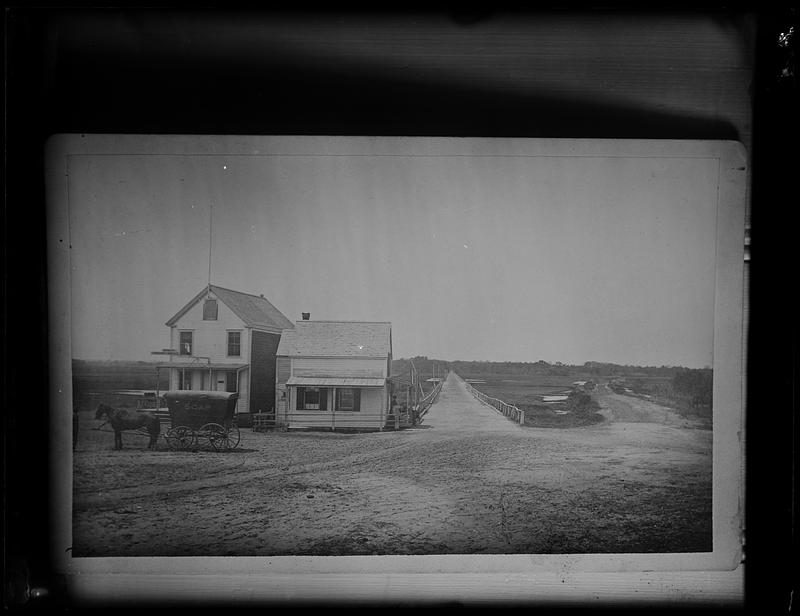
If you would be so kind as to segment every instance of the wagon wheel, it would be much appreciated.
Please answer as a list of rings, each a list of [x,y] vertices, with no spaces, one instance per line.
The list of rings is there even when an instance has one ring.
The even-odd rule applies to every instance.
[[[221,438],[220,430],[224,431],[224,428],[218,424],[214,423],[208,423],[202,425],[197,431],[197,444],[198,448],[207,449],[212,449],[216,450],[214,443]]]
[[[170,448],[174,450],[184,450],[191,449],[197,441],[197,437],[194,431],[190,428],[186,426],[179,426],[169,429],[165,435],[165,438]]]
[[[240,432],[238,426],[233,424],[228,427],[227,433],[228,449],[234,449],[239,445],[240,441]]]
[[[210,447],[216,451],[225,450],[229,449],[228,440],[228,435],[227,431],[222,425],[214,423],[209,423],[204,425],[200,428],[200,432],[203,438],[207,440]]]

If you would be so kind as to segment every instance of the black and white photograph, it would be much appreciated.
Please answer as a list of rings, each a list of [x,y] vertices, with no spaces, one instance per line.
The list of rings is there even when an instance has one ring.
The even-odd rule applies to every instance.
[[[163,137],[73,136],[54,141],[73,148],[63,159],[69,254],[73,435],[71,552],[73,557],[713,553],[714,429],[741,420],[741,410],[714,396],[715,304],[730,229],[743,235],[743,212],[723,175],[744,176],[744,156],[738,143],[299,137],[243,139]],[[736,504],[735,484],[717,497]]]
[[[738,606],[761,599],[785,604],[788,570],[778,563],[787,546],[792,359],[789,353],[793,230],[788,204],[797,153],[791,150],[796,13],[720,11],[318,11],[118,9],[9,11],[7,218],[7,600],[17,606],[67,606],[333,604]]]

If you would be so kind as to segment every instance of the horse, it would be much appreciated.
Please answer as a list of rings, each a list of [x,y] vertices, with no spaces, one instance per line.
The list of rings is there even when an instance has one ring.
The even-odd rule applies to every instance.
[[[155,450],[157,443],[157,439],[160,433],[160,419],[152,413],[146,412],[134,412],[123,409],[116,409],[104,403],[100,403],[95,414],[95,419],[101,419],[105,414],[115,433],[115,450],[120,450],[123,448],[122,441],[122,430],[134,430],[142,428],[146,429],[150,437],[148,449]]]

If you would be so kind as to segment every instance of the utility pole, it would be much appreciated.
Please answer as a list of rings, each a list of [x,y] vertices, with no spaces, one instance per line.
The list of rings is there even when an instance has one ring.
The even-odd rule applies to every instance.
[[[415,384],[416,383],[415,376],[415,368],[413,362],[414,361],[410,361],[411,367],[411,387],[413,394],[412,401],[412,405],[416,407],[416,402],[417,396]]]

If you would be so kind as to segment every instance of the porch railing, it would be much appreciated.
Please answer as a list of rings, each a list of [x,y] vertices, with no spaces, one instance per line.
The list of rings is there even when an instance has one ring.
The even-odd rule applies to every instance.
[[[402,414],[366,412],[338,412],[312,410],[308,411],[291,411],[278,417],[273,413],[258,413],[252,415],[252,431],[264,431],[282,427],[304,429],[330,429],[331,431],[353,429],[372,429],[376,430],[391,429],[400,429],[411,425],[409,418]]]

